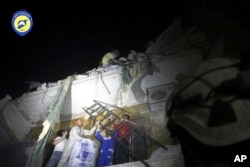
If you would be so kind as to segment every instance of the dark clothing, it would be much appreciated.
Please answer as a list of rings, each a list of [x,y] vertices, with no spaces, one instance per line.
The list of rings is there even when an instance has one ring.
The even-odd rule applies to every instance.
[[[124,147],[127,146],[127,147],[129,146],[129,142],[125,139],[123,137],[120,142],[116,142],[115,152],[113,160],[113,164],[120,164],[129,162],[129,152],[128,148]],[[121,141],[122,143],[122,144],[120,143]]]
[[[116,144],[116,146],[114,154],[113,163],[116,164],[120,164],[129,162],[129,148],[131,134],[130,132],[132,127],[131,127],[130,123],[125,123],[123,122],[119,124],[114,123],[112,126],[114,129],[118,130],[118,134],[117,138],[121,141],[117,141]],[[134,120],[130,119],[129,121],[131,122],[135,122]],[[120,126],[122,123],[123,125],[120,128]]]

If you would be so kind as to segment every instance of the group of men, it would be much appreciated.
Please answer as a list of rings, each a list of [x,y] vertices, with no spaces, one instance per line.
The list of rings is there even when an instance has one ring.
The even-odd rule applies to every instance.
[[[89,136],[94,134],[100,125],[98,121],[96,121],[96,124],[89,130],[85,129],[82,127],[83,123],[83,119],[79,118],[75,120],[75,124],[70,130],[67,139],[66,136],[68,133],[67,131],[63,131],[61,135],[63,136],[58,136],[55,138],[53,143],[55,146],[53,153],[48,162],[46,166],[47,167],[64,167],[66,166],[68,162],[75,143],[81,139],[85,136]],[[129,124],[135,125],[135,122],[132,120],[130,120],[130,116],[126,114],[124,114],[118,122],[116,122],[112,125],[112,129],[116,130],[117,134],[116,138],[121,140],[122,143],[117,142],[116,141],[114,146],[115,148],[114,157],[112,157],[112,161],[111,164],[119,164],[129,162],[129,151],[126,147],[129,143],[130,138],[130,134],[127,134],[127,133],[130,129],[132,127],[125,123],[127,121],[132,122]],[[126,146],[124,147],[123,142]],[[126,134],[127,135],[125,137],[124,134]],[[59,148],[58,150],[59,146],[60,144],[60,150]]]
[[[195,167],[199,166],[203,167],[210,166],[249,166],[249,157],[250,135],[249,131],[250,125],[250,75],[250,58],[249,54],[241,59],[224,58],[224,57],[210,59],[204,62],[195,69],[192,73],[188,74],[178,82],[174,90],[170,96],[166,107],[167,127],[172,137],[177,139],[180,145],[185,162],[185,167]],[[88,131],[81,128],[83,120],[79,119],[76,122],[76,126],[71,129],[70,134],[69,141],[57,166],[62,167],[68,159],[71,150],[75,141],[79,138],[81,134],[93,134],[96,128],[94,127]],[[114,158],[114,164],[128,162],[126,154],[121,146],[117,142],[116,151]],[[124,126],[118,133],[118,138],[124,134],[127,129]],[[123,145],[128,145],[128,140],[126,136],[122,138]],[[129,121],[129,116],[125,115],[122,117]],[[114,128],[118,127],[115,123]],[[168,166],[173,167],[173,165]]]

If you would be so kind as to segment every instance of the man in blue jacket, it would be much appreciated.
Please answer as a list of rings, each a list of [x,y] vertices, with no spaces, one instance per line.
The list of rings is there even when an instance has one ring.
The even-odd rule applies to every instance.
[[[104,136],[101,135],[100,130],[100,126],[99,124],[96,132],[95,135],[97,139],[101,142],[101,146],[98,160],[97,165],[97,167],[109,166],[112,165],[112,159],[114,151],[117,134],[117,131],[110,130],[106,130],[106,135]]]

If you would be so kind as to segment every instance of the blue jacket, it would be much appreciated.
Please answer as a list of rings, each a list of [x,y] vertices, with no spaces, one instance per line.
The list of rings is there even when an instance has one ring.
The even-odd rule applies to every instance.
[[[112,159],[114,151],[115,145],[116,140],[115,139],[117,136],[117,131],[114,131],[113,136],[108,137],[104,137],[101,135],[99,130],[97,130],[95,134],[96,138],[101,142],[100,154],[99,155],[97,166],[100,167],[112,165]]]

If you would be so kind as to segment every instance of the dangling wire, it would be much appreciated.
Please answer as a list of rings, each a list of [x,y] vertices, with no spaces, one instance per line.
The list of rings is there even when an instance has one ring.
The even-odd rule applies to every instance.
[[[183,100],[181,100],[183,103],[183,104],[177,104],[181,106],[179,107],[184,107],[186,103],[187,104],[193,103],[191,104],[195,105],[199,105],[200,107],[211,108],[211,106],[207,106],[207,105],[200,104],[201,101],[206,100],[214,95],[215,94],[213,94],[216,88],[213,88],[207,95],[203,100],[200,94],[197,94],[187,99]],[[212,69],[201,74],[185,85],[181,90],[176,93],[175,94],[179,94],[189,87],[190,85],[200,79],[201,77],[214,71],[221,70],[226,68],[237,67],[239,66],[239,63],[234,63],[234,64],[223,66],[216,68]],[[173,107],[177,107],[176,104],[176,102],[174,102],[176,97],[174,94],[174,92],[174,90],[170,96],[174,96],[171,98],[172,100],[171,102],[167,103],[166,107],[169,108],[168,115],[168,116],[172,115],[173,109]],[[185,103],[184,105],[184,101],[185,101]]]
[[[214,71],[225,69],[225,68],[238,67],[239,63],[237,63],[229,65],[216,68],[212,69],[201,74],[195,78],[183,87],[179,92],[180,93],[184,91],[186,89],[193,83],[200,79],[201,77]]]

